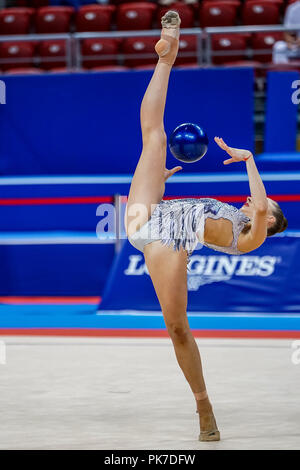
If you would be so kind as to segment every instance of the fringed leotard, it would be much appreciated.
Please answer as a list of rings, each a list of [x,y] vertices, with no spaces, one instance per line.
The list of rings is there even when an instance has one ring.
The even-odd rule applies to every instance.
[[[137,249],[143,252],[145,245],[155,241],[160,240],[164,245],[173,246],[175,250],[185,249],[190,256],[199,243],[217,251],[235,255],[243,254],[237,248],[239,235],[245,226],[250,220],[244,213],[233,206],[211,198],[201,198],[199,199],[189,198],[187,199],[181,199],[162,201],[158,204],[149,220],[135,233],[129,239],[130,243]],[[230,246],[223,247],[209,244],[204,241],[204,234],[205,222],[207,218],[218,219],[223,218],[232,222],[233,240]]]

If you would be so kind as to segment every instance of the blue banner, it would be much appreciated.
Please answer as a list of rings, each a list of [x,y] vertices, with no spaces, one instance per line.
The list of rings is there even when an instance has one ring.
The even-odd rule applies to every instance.
[[[270,238],[265,242],[263,246],[253,252],[240,256],[233,256],[211,250],[205,247],[194,251],[189,265],[188,282],[188,311],[211,312],[238,312],[291,313],[300,312],[300,271],[298,265],[298,261],[300,254],[300,242],[299,233],[288,233],[283,235]],[[145,310],[156,311],[160,308],[142,253],[134,249],[127,240],[119,255],[115,258],[99,310],[103,312],[109,310]]]
[[[131,71],[127,72],[46,75],[38,76],[4,76],[7,94],[6,106],[0,106],[0,174],[5,175],[112,174],[133,174],[142,149],[142,139],[140,125],[140,108],[142,99],[152,75],[153,71]],[[207,131],[210,142],[208,153],[202,160],[192,165],[184,164],[188,172],[209,171],[221,171],[223,153],[213,141],[214,135],[219,135],[236,146],[252,149],[254,132],[253,123],[253,70],[200,70],[174,70],[171,75],[165,114],[166,131],[168,135],[182,122],[196,122]],[[176,161],[169,153],[168,164],[173,165]],[[237,165],[228,171],[240,172]]]
[[[26,233],[21,235],[22,239],[4,243],[0,236],[0,296],[100,296],[106,284],[107,277],[114,255],[114,244],[88,243],[80,240],[81,233],[54,233],[40,234],[40,239],[37,234],[28,234],[28,241],[25,240]],[[68,236],[66,241],[57,242],[54,240]],[[43,237],[53,240],[49,242],[43,241]],[[78,237],[79,241],[72,240],[72,236]],[[36,238],[36,242],[30,241],[30,237]]]
[[[296,152],[297,123],[299,93],[297,89],[300,83],[296,84],[300,77],[298,72],[294,71],[287,72],[268,72],[267,89],[266,114],[265,130],[264,151],[272,153]]]

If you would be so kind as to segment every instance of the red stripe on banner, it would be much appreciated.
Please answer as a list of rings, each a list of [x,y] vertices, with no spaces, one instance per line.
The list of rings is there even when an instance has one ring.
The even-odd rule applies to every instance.
[[[296,202],[300,201],[300,195],[298,194],[294,195],[276,195],[268,196],[272,199],[273,199],[278,202]]]
[[[14,206],[37,205],[52,205],[75,204],[89,204],[110,203],[114,203],[114,198],[110,196],[95,196],[79,197],[64,197],[42,198],[38,198],[0,199],[0,206]],[[203,197],[208,198],[212,198],[220,200],[222,202],[245,202],[247,195],[192,195],[188,196],[167,196],[163,198],[164,200],[188,198],[194,198],[198,199]],[[278,202],[296,202],[300,201],[300,194],[292,195],[289,194],[285,195],[270,195],[269,197]],[[121,196],[121,203],[127,203],[127,196]]]
[[[34,304],[43,305],[76,305],[85,304],[98,305],[102,297],[31,297],[25,296],[27,297],[11,296],[0,296],[0,303],[8,305],[36,305]]]
[[[173,196],[169,196],[162,198],[165,200],[175,199],[190,198],[194,198],[199,199],[203,197],[208,198],[213,198],[218,200],[222,202],[245,202],[248,195],[209,195],[201,196],[197,195],[198,196],[177,196],[171,197]],[[274,200],[277,202],[296,202],[300,201],[300,195],[268,195],[269,198]]]
[[[62,197],[40,198],[28,198],[20,199],[22,198],[14,199],[0,199],[0,206],[13,206],[36,205],[48,205],[71,204],[91,204],[106,203],[110,203],[114,202],[114,198],[110,196],[91,196],[81,197],[73,196],[71,197]]]
[[[169,337],[167,330],[151,329],[95,329],[73,328],[24,328],[20,329],[10,328],[0,328],[0,335],[33,336],[46,336],[101,337],[143,337],[147,338],[152,337]],[[300,331],[259,330],[192,330],[193,334],[196,338],[244,338],[277,339],[296,339],[300,338]]]

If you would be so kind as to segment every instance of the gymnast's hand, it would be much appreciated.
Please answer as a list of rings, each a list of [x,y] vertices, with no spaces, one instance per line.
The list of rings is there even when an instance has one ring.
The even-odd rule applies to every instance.
[[[224,165],[227,165],[234,162],[247,161],[252,155],[251,151],[246,150],[233,148],[228,146],[223,140],[222,138],[216,137],[214,139],[218,146],[229,154],[231,158],[224,161]]]
[[[181,166],[177,166],[170,170],[166,169],[165,168],[164,176],[165,182],[169,178],[174,174],[179,171],[183,169],[182,168]]]

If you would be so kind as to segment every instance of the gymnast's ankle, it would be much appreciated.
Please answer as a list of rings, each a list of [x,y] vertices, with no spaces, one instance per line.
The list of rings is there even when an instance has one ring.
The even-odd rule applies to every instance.
[[[209,400],[206,390],[205,391],[199,392],[194,393],[195,398],[196,400],[197,408],[196,412],[200,415],[202,416],[207,415],[211,415],[213,412],[212,406]]]

